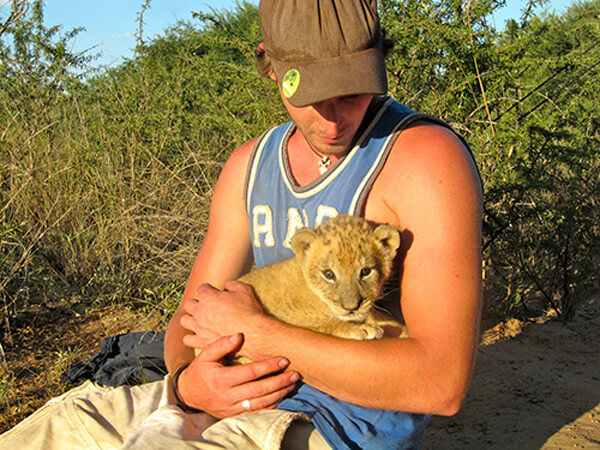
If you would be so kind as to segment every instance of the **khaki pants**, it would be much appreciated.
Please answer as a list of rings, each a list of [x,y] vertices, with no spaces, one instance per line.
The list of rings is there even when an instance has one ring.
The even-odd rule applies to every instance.
[[[168,376],[164,380],[139,386],[126,386],[115,388],[102,388],[89,381],[53,399],[21,423],[0,436],[0,449],[112,449],[119,448],[144,450],[165,448],[216,449],[299,449],[321,450],[330,448],[320,434],[306,419],[303,414],[279,410],[271,410],[233,417],[215,422],[206,414],[187,414],[175,405]]]

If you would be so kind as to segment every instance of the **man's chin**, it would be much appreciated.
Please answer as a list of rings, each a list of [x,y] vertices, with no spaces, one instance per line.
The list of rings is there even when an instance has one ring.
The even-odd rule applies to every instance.
[[[341,141],[333,143],[327,144],[319,142],[320,145],[312,145],[313,149],[320,154],[323,155],[341,157],[345,155],[349,150],[350,144],[346,142]]]

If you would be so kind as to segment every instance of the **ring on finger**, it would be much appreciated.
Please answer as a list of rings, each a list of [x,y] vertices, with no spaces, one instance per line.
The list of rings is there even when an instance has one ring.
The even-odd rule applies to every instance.
[[[241,401],[241,405],[242,407],[245,412],[250,412],[253,410],[249,399]]]

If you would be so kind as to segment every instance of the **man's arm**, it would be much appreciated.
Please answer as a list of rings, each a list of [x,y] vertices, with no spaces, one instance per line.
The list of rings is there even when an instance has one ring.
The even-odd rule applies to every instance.
[[[389,223],[400,230],[403,236],[400,289],[401,306],[409,334],[408,339],[384,339],[376,341],[349,341],[296,328],[265,316],[253,304],[251,293],[235,283],[226,284],[226,291],[203,291],[202,303],[191,301],[184,306],[192,318],[201,318],[202,326],[220,334],[242,331],[246,340],[242,352],[254,360],[276,355],[285,355],[291,362],[291,367],[302,374],[304,381],[340,399],[365,406],[424,413],[453,414],[460,408],[469,383],[478,337],[481,300],[481,270],[480,255],[482,195],[476,170],[462,143],[446,129],[433,125],[418,125],[405,130],[399,137],[367,200],[365,215],[370,220]],[[221,313],[237,319],[225,324],[210,320]],[[192,329],[196,326],[192,319],[187,325]]]
[[[438,125],[420,124],[409,128],[400,135],[381,174],[374,185],[366,204],[365,214],[368,219],[393,225],[402,232],[402,246],[400,250],[400,298],[402,311],[409,333],[409,339],[359,343],[346,349],[336,341],[331,341],[327,354],[320,350],[325,366],[319,364],[317,377],[312,381],[313,374],[298,366],[306,381],[345,400],[369,406],[439,414],[453,414],[459,410],[468,387],[478,340],[481,302],[481,233],[482,193],[478,175],[468,151],[453,133]],[[334,366],[341,363],[347,368],[335,384],[326,373],[335,372]],[[289,357],[294,368],[300,362],[297,355],[281,352]],[[347,359],[331,359],[336,351]],[[319,348],[323,348],[324,342],[318,342]]]
[[[236,333],[219,339],[219,334],[205,333],[202,353],[194,359],[194,349],[183,345],[183,339],[190,332],[181,326],[181,318],[185,313],[180,304],[168,327],[165,339],[165,360],[169,372],[173,373],[184,364],[191,363],[180,375],[177,388],[179,395],[187,405],[207,412],[217,417],[225,417],[243,412],[241,401],[252,398],[254,409],[272,407],[291,390],[296,380],[294,372],[276,374],[289,366],[289,361],[280,357],[268,357],[244,367],[225,367],[220,360],[228,353],[239,350],[243,343],[243,337]],[[197,295],[198,287],[205,283],[221,289],[227,280],[235,279],[249,270],[252,260],[249,229],[244,196],[244,184],[247,165],[254,141],[250,141],[235,151],[228,160],[218,180],[213,196],[207,233],[191,272],[182,302]],[[219,320],[228,320],[226,316],[219,316]]]

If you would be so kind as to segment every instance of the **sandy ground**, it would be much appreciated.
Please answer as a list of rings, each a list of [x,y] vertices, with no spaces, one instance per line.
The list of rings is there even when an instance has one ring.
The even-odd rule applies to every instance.
[[[430,449],[600,449],[600,297],[595,297],[582,305],[573,320],[566,324],[548,317],[542,317],[530,324],[512,319],[483,333],[471,389],[464,407],[458,415],[448,418],[434,417],[428,428],[421,448]]]
[[[471,390],[462,411],[452,418],[434,417],[427,431],[422,446],[423,450],[437,449],[600,449],[600,296],[583,304],[573,320],[566,324],[549,317],[542,317],[529,323],[511,319],[483,333]],[[102,337],[118,333],[157,328],[157,322],[147,323],[132,312],[112,310],[78,314],[68,307],[41,313],[31,313],[13,321],[13,343],[8,343],[6,331],[0,328],[0,336],[6,350],[5,361],[16,376],[8,400],[0,401],[0,432],[10,427],[40,406],[61,387],[52,385],[48,377],[59,349],[73,346],[79,349],[80,356],[98,351]]]

